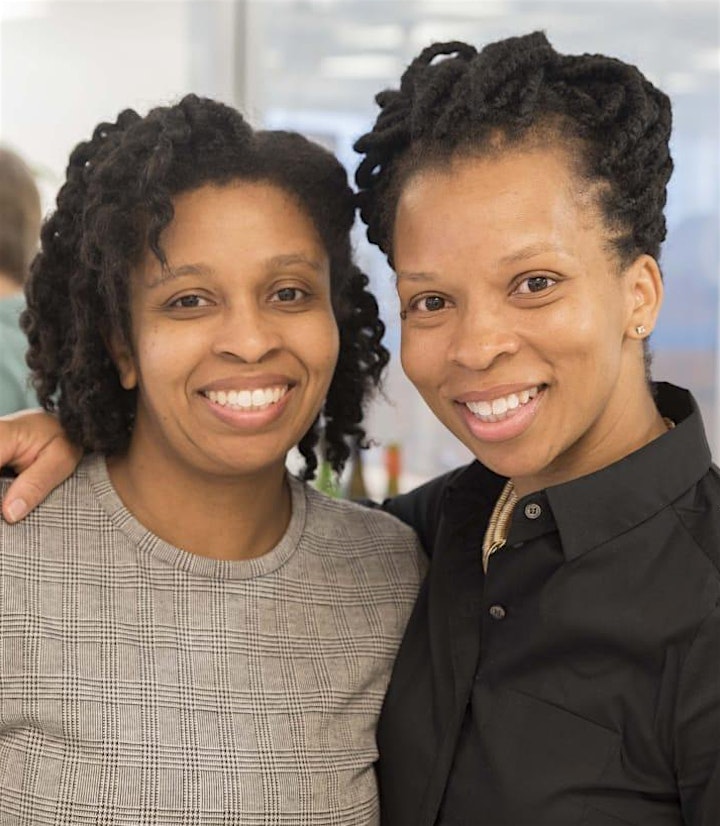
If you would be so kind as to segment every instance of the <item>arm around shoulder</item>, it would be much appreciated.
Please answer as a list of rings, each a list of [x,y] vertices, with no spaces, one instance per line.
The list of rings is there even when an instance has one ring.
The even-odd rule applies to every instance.
[[[41,410],[25,411],[0,418],[0,467],[10,466],[19,474],[7,491],[2,502],[2,515],[8,522],[16,522],[43,501],[49,493],[72,473],[80,460],[83,451],[68,440],[56,418]]]

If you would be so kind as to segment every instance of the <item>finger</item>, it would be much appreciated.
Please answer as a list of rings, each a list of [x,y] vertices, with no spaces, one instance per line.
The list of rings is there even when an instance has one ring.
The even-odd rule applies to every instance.
[[[36,460],[18,475],[9,488],[2,502],[2,515],[9,523],[17,522],[43,501],[52,490],[72,473],[80,459],[81,453],[79,448],[72,447],[66,442],[62,444],[62,449],[58,450],[53,441],[37,455]]]
[[[35,411],[26,410],[13,414],[6,415],[0,418],[0,468],[7,466],[18,468],[24,467],[34,458],[27,441],[23,424],[33,418],[38,418],[44,415]],[[39,448],[45,445],[46,440],[42,440],[37,446]]]

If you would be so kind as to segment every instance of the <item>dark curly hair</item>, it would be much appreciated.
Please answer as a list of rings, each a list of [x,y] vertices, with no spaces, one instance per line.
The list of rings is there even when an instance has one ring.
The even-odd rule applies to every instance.
[[[363,156],[356,173],[360,211],[370,241],[380,247],[392,261],[392,232],[397,200],[407,179],[421,169],[446,163],[453,157],[491,152],[529,140],[567,145],[582,181],[601,184],[599,201],[615,249],[623,265],[645,252],[657,259],[667,230],[663,212],[672,164],[668,145],[671,128],[671,109],[668,97],[649,83],[636,67],[603,55],[564,56],[555,51],[541,31],[496,42],[479,51],[463,42],[437,43],[425,49],[409,66],[401,78],[400,88],[382,91],[376,98],[381,110],[371,131],[358,139],[354,147]]]
[[[340,332],[340,355],[322,412],[297,446],[305,460],[304,479],[313,478],[318,462],[315,449],[323,431],[325,457],[339,474],[354,443],[364,444],[363,406],[371,391],[377,387],[390,354],[381,343],[384,330],[375,298],[367,289],[368,278],[353,264],[350,237],[354,216],[354,198],[343,167],[332,154],[297,133],[253,130],[234,108],[190,94],[174,105],[152,109],[144,118],[128,108],[113,122],[98,125],[90,141],[78,144],[70,156],[66,182],[58,193],[57,208],[43,226],[41,251],[34,261],[26,291],[28,305],[21,322],[29,340],[28,362],[42,407],[57,413],[70,438],[87,450],[110,454],[122,452],[128,445],[136,408],[136,392],[123,389],[106,344],[111,333],[130,343],[129,283],[131,270],[148,247],[165,264],[160,235],[173,219],[173,197],[206,184],[222,185],[236,180],[273,183],[294,198],[314,223],[329,256],[333,308]]]

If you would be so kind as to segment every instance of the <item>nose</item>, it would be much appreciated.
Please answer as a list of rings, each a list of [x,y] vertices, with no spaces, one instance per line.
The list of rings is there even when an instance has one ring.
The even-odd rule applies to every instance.
[[[220,318],[213,344],[213,352],[225,358],[235,359],[248,363],[258,363],[281,347],[281,337],[278,319],[255,304],[249,302],[233,308],[227,308]]]
[[[476,371],[489,369],[499,359],[517,352],[520,345],[520,337],[510,318],[499,308],[471,306],[459,312],[449,344],[448,358],[455,365]]]

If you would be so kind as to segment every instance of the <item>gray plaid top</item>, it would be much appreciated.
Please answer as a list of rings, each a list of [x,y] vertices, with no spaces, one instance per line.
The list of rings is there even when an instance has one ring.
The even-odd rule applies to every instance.
[[[411,531],[388,515],[329,498],[292,479],[292,519],[284,539],[267,555],[247,561],[221,561],[180,551],[144,529],[123,506],[110,483],[103,458],[91,457],[25,521],[12,527],[0,520],[0,824],[194,824],[364,826],[378,822],[375,727],[396,651],[417,592],[424,561]]]

